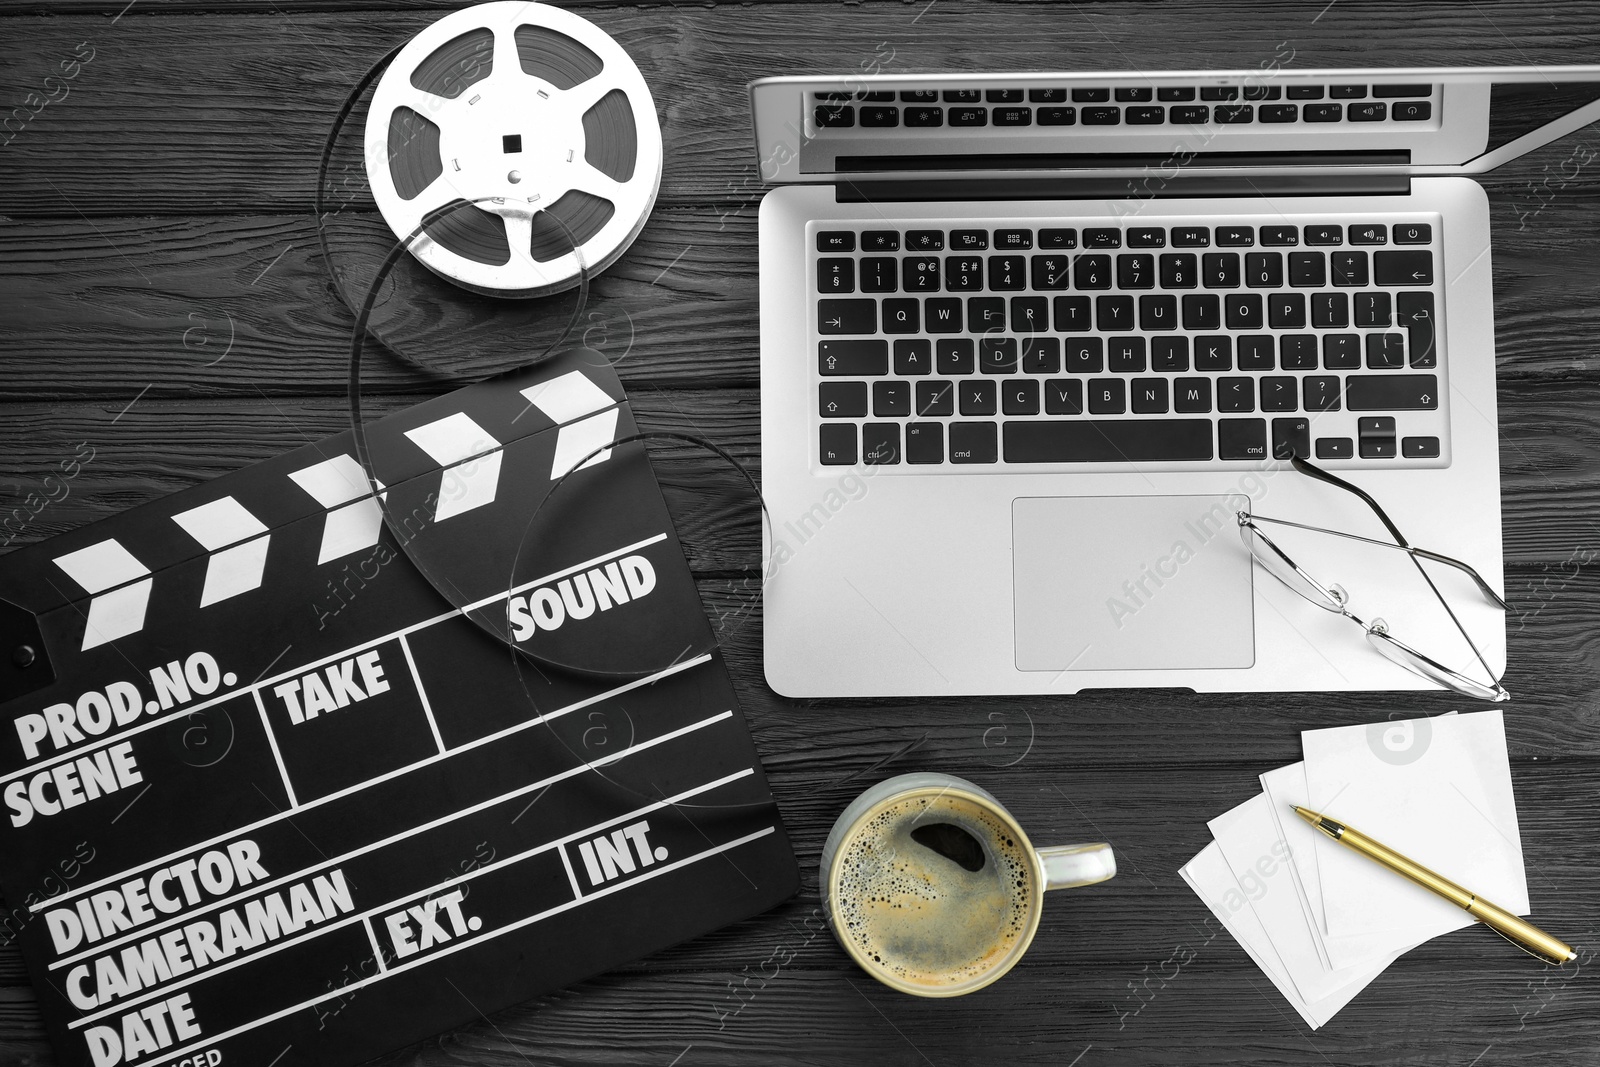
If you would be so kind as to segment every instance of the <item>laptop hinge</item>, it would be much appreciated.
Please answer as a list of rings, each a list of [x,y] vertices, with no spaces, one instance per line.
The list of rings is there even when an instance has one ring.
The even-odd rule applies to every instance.
[[[893,179],[887,180],[839,180],[835,187],[837,203],[936,202],[971,200],[1141,200],[1155,198],[1194,198],[1345,195],[1407,195],[1410,191],[1410,176],[1402,173],[1273,175],[1247,174],[1189,174],[1180,174],[1157,184],[1128,177],[1052,177],[1048,176]]]

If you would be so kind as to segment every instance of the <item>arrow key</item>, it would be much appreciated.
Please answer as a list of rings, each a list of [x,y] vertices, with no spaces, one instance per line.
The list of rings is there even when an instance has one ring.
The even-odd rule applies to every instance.
[[[818,313],[818,333],[823,334],[874,334],[877,327],[877,312],[876,301],[871,299],[821,299],[817,301]]]
[[[868,392],[866,382],[823,382],[818,386],[820,415],[824,418],[858,418],[866,416],[868,412],[867,398]]]
[[[1433,284],[1433,254],[1426,250],[1394,250],[1373,252],[1375,284],[1382,286],[1426,286]]]

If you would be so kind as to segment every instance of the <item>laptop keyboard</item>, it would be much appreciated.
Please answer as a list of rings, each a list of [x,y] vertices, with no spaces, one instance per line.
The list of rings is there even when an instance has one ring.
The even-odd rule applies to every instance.
[[[1288,85],[1062,87],[938,88],[815,92],[813,118],[818,129],[971,127],[1098,126],[1293,124],[1420,122],[1433,118],[1432,84],[1316,84],[1300,82]]]
[[[1349,221],[1274,216],[1153,225],[1027,221],[1030,225],[811,224],[810,276],[815,295],[817,453],[821,465],[954,465],[1125,464],[1186,469],[1198,464],[1285,459],[1292,453],[1339,465],[1441,465],[1449,454],[1441,396],[1443,356],[1437,331],[1440,262],[1434,221],[1394,218]]]

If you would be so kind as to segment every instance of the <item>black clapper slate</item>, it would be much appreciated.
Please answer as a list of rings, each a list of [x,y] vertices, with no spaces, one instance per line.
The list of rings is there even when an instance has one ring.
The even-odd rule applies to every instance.
[[[0,558],[4,658],[0,660],[0,889],[25,919],[19,937],[58,1053],[65,1064],[226,1063],[232,1065],[356,1062],[766,909],[796,891],[794,859],[652,472],[639,445],[625,445],[569,477],[537,517],[538,552],[518,551],[562,453],[568,463],[635,428],[620,384],[608,366],[571,353],[534,370],[470,387],[369,424],[374,469],[409,548],[479,620],[578,671],[531,668],[439,595],[376,516],[347,433]],[[560,575],[600,573],[610,605],[546,631],[508,608],[508,591],[559,596]]]

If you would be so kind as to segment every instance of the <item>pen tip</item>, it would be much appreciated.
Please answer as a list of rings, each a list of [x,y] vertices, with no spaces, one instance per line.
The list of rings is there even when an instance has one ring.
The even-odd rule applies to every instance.
[[[1291,805],[1296,813],[1301,817],[1314,825],[1320,822],[1321,817],[1319,814],[1299,805]]]

